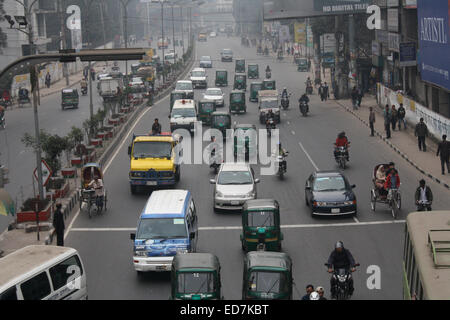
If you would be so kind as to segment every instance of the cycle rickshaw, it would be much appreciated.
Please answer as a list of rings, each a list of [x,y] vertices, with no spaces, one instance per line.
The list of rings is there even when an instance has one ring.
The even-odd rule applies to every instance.
[[[81,179],[80,202],[80,211],[83,209],[83,202],[90,219],[92,216],[92,207],[95,206],[96,208],[96,213],[99,214],[104,210],[105,212],[107,209],[107,193],[105,188],[103,186],[103,199],[98,199],[95,194],[95,190],[88,185],[97,177],[103,181],[103,173],[101,168],[99,164],[95,163],[89,163],[84,165],[81,171]]]
[[[380,164],[374,167],[372,178],[373,186],[371,190],[371,208],[374,212],[376,208],[376,203],[384,204],[389,206],[392,215],[394,219],[396,219],[399,211],[401,210],[401,196],[400,192],[398,188],[392,188],[387,191],[383,188],[377,185],[377,181],[376,174],[381,165],[385,167],[385,168],[389,168],[389,164]]]

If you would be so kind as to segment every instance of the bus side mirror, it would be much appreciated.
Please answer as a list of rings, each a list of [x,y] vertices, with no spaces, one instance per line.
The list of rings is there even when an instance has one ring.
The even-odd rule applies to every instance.
[[[135,239],[135,234],[133,233],[130,234],[130,239],[134,241]]]

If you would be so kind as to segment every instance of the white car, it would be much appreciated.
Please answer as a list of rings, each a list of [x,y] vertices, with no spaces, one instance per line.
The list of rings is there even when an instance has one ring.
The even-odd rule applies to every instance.
[[[256,184],[259,183],[259,179],[255,179],[253,171],[248,163],[231,163],[222,163],[218,173],[215,179],[211,179],[210,183],[215,185],[214,190],[214,210],[242,210],[245,201],[255,199],[257,198],[257,193]]]
[[[212,61],[210,56],[202,56],[200,59],[199,66],[202,68],[212,68]]]
[[[221,89],[219,88],[208,88],[204,94],[203,93],[203,98],[206,100],[213,100],[215,103],[217,108],[218,107],[224,107],[224,95]]]
[[[199,87],[203,88],[207,88],[207,77],[205,69],[201,68],[194,68],[191,72],[190,80],[192,81],[193,87],[194,89]]]
[[[195,124],[197,121],[197,115],[195,101],[190,99],[185,99],[181,100],[175,100],[170,116],[170,126],[171,132],[177,129],[185,129],[189,131],[193,134],[195,128]]]
[[[178,81],[177,81],[175,89],[177,91],[184,91],[186,94],[188,99],[194,99],[194,94],[193,85],[191,80],[180,80]]]
[[[215,32],[211,32],[210,35],[211,39],[212,38],[217,36]]]

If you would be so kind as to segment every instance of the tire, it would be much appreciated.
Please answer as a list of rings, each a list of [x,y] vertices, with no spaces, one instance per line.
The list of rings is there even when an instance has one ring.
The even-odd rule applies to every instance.
[[[371,207],[372,211],[375,211],[376,207],[376,195],[375,197],[374,192],[375,191],[371,190],[371,196],[370,194],[371,203]]]
[[[181,173],[180,174],[180,169],[179,166],[175,174],[175,181],[178,182],[180,181]]]
[[[400,210],[401,210],[401,197],[400,193],[397,193],[397,202],[396,200],[397,205],[397,209]]]
[[[103,202],[103,206],[105,213],[107,210],[107,194],[105,191],[105,194]]]
[[[87,209],[89,218],[90,220],[92,216],[91,207],[92,207],[90,201],[88,204],[88,208]]]
[[[130,191],[132,195],[135,195],[137,192],[137,186],[130,185]]]

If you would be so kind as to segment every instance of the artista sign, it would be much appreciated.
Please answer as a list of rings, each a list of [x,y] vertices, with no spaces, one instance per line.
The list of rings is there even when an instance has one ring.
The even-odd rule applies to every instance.
[[[449,18],[450,0],[418,0],[417,4],[418,18],[419,57],[418,62],[421,74],[422,80],[426,81],[450,90],[450,29]]]

